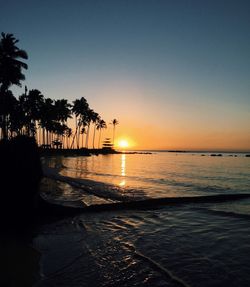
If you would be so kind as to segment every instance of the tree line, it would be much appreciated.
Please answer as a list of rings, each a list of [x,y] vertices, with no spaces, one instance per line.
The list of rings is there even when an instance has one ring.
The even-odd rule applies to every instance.
[[[84,148],[89,148],[91,144],[90,133],[91,126],[93,126],[92,144],[91,148],[100,148],[101,140],[102,130],[107,128],[107,124],[98,113],[91,109],[86,99],[82,97],[70,103],[65,99],[54,100],[50,98],[45,98],[43,94],[37,89],[28,90],[25,85],[25,92],[17,98],[13,94],[9,87],[14,85],[21,86],[21,81],[26,80],[22,70],[28,69],[28,65],[23,61],[28,59],[27,53],[23,50],[17,47],[18,40],[11,34],[1,33],[0,48],[0,135],[1,139],[6,139],[14,137],[18,135],[25,135],[35,137],[38,143],[44,147]],[[113,126],[113,144],[115,137],[115,128],[118,122],[115,118],[111,123]],[[75,129],[69,127],[68,122],[70,118],[75,118]],[[98,143],[95,147],[96,139],[98,135]]]

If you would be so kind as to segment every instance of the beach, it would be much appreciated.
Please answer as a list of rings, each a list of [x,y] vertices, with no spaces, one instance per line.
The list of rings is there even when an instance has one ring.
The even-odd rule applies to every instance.
[[[121,1],[94,1],[2,1],[1,10],[0,58],[0,175],[1,179],[0,222],[0,286],[25,287],[139,286],[196,287],[250,287],[250,159],[249,34],[250,1]]]
[[[249,270],[250,238],[249,210],[250,199],[217,202],[187,203],[172,205],[157,205],[153,207],[116,210],[82,212],[69,216],[55,218],[38,226],[34,232],[33,247],[40,252],[40,278],[34,286],[237,286],[249,286],[250,282]],[[217,158],[198,154],[157,154],[150,155],[127,155],[124,164],[124,155],[109,155],[105,156],[53,158],[45,159],[47,168],[51,168],[50,178],[43,182],[44,195],[49,201],[78,208],[94,205],[113,204],[130,199],[137,200],[153,198],[153,186],[155,190],[154,198],[169,197],[197,196],[243,193],[247,194],[249,185],[249,159],[241,155],[230,157],[226,155]],[[140,169],[141,163],[145,166],[144,170]],[[165,175],[165,182],[163,183],[163,171]],[[123,179],[126,183],[120,186]],[[158,168],[158,177],[155,175]],[[135,173],[136,168],[140,173]]]

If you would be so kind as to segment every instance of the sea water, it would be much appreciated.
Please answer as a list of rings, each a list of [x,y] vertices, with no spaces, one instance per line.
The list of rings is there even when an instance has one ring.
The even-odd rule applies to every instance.
[[[160,152],[149,154],[123,154],[103,155],[87,157],[60,157],[47,159],[47,163],[52,167],[56,165],[61,167],[60,174],[76,179],[88,179],[108,184],[108,185],[119,188],[120,192],[128,193],[131,192],[133,196],[156,197],[188,196],[193,195],[205,195],[223,193],[240,193],[249,192],[250,180],[250,159],[243,154],[225,154],[220,157],[214,157],[209,154],[191,153],[174,153]]]
[[[250,200],[240,200],[232,202],[189,204],[159,207],[140,210],[129,210],[81,214],[74,217],[59,220],[38,228],[37,234],[34,240],[34,246],[42,253],[41,268],[41,279],[36,286],[202,286],[250,286]],[[174,153],[161,152],[149,154],[120,154],[85,157],[66,157],[46,159],[46,166],[59,167],[58,172],[61,177],[82,184],[76,187],[68,182],[60,182],[62,193],[53,195],[62,201],[87,200],[88,204],[104,203],[98,200],[98,191],[103,200],[118,200],[113,194],[117,193],[132,200],[151,198],[212,195],[228,193],[250,193],[250,158],[242,154],[222,154],[222,156],[212,156],[208,153]],[[95,192],[91,201],[85,193]]]

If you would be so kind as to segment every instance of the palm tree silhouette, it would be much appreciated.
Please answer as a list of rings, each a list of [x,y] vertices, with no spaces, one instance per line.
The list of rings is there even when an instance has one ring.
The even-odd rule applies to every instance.
[[[71,113],[71,106],[66,99],[62,99],[58,100],[55,100],[54,104],[55,114],[54,119],[59,125],[57,124],[55,131],[55,133],[57,136],[57,140],[58,142],[58,137],[61,137],[60,142],[61,140],[62,144],[64,143],[64,139],[67,132],[68,127],[67,126],[67,120],[70,118],[72,118]]]
[[[84,134],[86,134],[86,127],[85,122],[82,128],[81,127],[80,133],[82,136],[82,140],[81,147],[84,148]]]
[[[80,136],[82,136],[82,148],[83,146],[84,134],[86,134],[85,143],[85,147],[88,148],[91,124],[94,126],[93,135],[93,150],[95,147],[96,130],[100,130],[98,143],[98,147],[100,147],[101,132],[103,128],[106,128],[106,124],[96,112],[90,108],[86,99],[82,97],[73,101],[73,105],[69,104],[67,100],[63,99],[53,100],[49,98],[45,98],[39,90],[33,89],[28,91],[27,86],[25,86],[25,92],[16,99],[9,89],[12,85],[21,86],[21,81],[26,80],[22,70],[28,68],[27,64],[21,60],[29,59],[27,53],[17,47],[18,40],[11,34],[1,33],[0,46],[0,138],[7,138],[22,134],[28,135],[36,138],[37,142],[41,145],[49,146],[54,143],[63,144],[68,147],[72,134],[73,136],[70,148],[74,147],[74,142],[76,138],[76,147],[80,148]],[[74,113],[76,125],[74,135],[71,129],[67,125],[67,120],[72,117]],[[113,142],[115,137],[115,126],[119,123],[115,118],[112,122],[113,126]]]
[[[37,131],[38,124],[37,124],[40,119],[40,114],[42,106],[44,102],[44,97],[39,90],[36,89],[30,90],[28,94],[26,90],[24,94],[19,97],[19,101],[26,118],[26,133],[27,135],[35,137],[35,135]]]
[[[116,125],[120,124],[119,123],[117,119],[113,119],[111,123],[113,126],[113,144],[114,146],[115,134],[115,129]]]
[[[12,85],[16,85],[21,86],[21,81],[26,79],[22,73],[22,69],[26,69],[28,68],[27,64],[21,61],[20,59],[28,59],[27,53],[23,50],[20,49],[15,45],[20,41],[14,38],[13,34],[9,34],[1,33],[2,38],[0,42],[0,80],[1,88],[0,86],[1,91],[5,91]]]
[[[104,120],[100,119],[97,124],[97,127],[96,125],[97,130],[100,130],[99,134],[98,145],[98,149],[100,149],[100,147],[101,133],[102,129],[107,128],[106,122]]]
[[[67,122],[68,118],[72,118],[71,115],[71,106],[66,99],[58,99],[60,100],[55,100],[54,104],[55,108],[55,116],[56,120],[62,123],[63,123]]]
[[[2,130],[2,136],[3,138],[7,138],[8,136],[8,131],[11,125],[11,120],[14,110],[15,112],[15,107],[17,103],[17,101],[10,90],[6,90],[1,92],[0,103],[0,126]]]
[[[85,147],[88,148],[89,137],[90,129],[91,122],[95,116],[94,114],[95,112],[91,109],[89,109],[86,111],[85,120],[86,118],[87,128],[85,144]]]
[[[81,126],[84,127],[87,125],[87,120],[86,122],[87,115],[88,109],[89,111],[89,106],[86,99],[83,97],[80,99],[76,99],[73,103],[72,111],[75,115],[75,123],[76,129],[75,127],[75,132],[71,146],[72,147],[73,147],[75,138],[76,138],[77,147],[79,150],[79,146],[80,130]]]
[[[20,101],[16,100],[13,95],[14,104],[13,102],[11,112],[9,116],[9,126],[8,126],[10,133],[11,137],[14,135],[20,135],[24,133],[23,127],[27,125],[27,120],[25,114],[21,105]],[[1,98],[0,96],[0,100],[1,102]],[[1,103],[0,106],[1,107],[2,107]]]
[[[9,34],[1,33],[2,37],[0,41],[0,97],[5,97],[4,101],[6,102],[6,109],[8,109],[7,106],[10,102],[7,98],[11,99],[10,98],[10,93],[8,93],[8,90],[11,85],[16,85],[21,86],[21,81],[25,79],[24,73],[23,75],[22,70],[28,68],[27,64],[21,61],[23,59],[28,59],[27,53],[23,50],[19,49],[16,45],[18,42],[18,40],[14,38],[13,34]],[[8,131],[7,122],[8,112],[7,115],[5,110],[1,115],[1,121],[0,119],[1,124],[2,134],[4,138],[8,138]]]
[[[97,124],[100,119],[100,117],[98,113],[94,112],[92,113],[92,117],[91,119],[94,125],[93,140],[93,150],[95,147],[95,136],[96,132]]]
[[[42,129],[43,137],[42,135],[42,140],[43,144],[49,145],[49,132],[53,130],[53,121],[54,113],[53,104],[53,100],[49,98],[46,98],[41,108],[40,123],[40,125]]]
[[[72,135],[72,129],[68,127],[65,132],[67,145],[67,149],[69,149],[69,142]]]

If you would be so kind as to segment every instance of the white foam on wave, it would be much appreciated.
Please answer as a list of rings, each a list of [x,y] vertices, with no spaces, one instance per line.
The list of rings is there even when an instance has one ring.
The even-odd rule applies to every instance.
[[[74,178],[66,176],[64,176],[59,173],[62,168],[61,166],[57,166],[53,168],[47,166],[43,166],[43,173],[45,177],[58,181],[66,183],[72,186],[94,195],[107,199],[109,199],[121,201],[126,201],[135,200],[135,197],[129,196],[125,194],[124,195],[123,189],[111,184],[107,184],[102,182],[95,181],[87,179]]]

